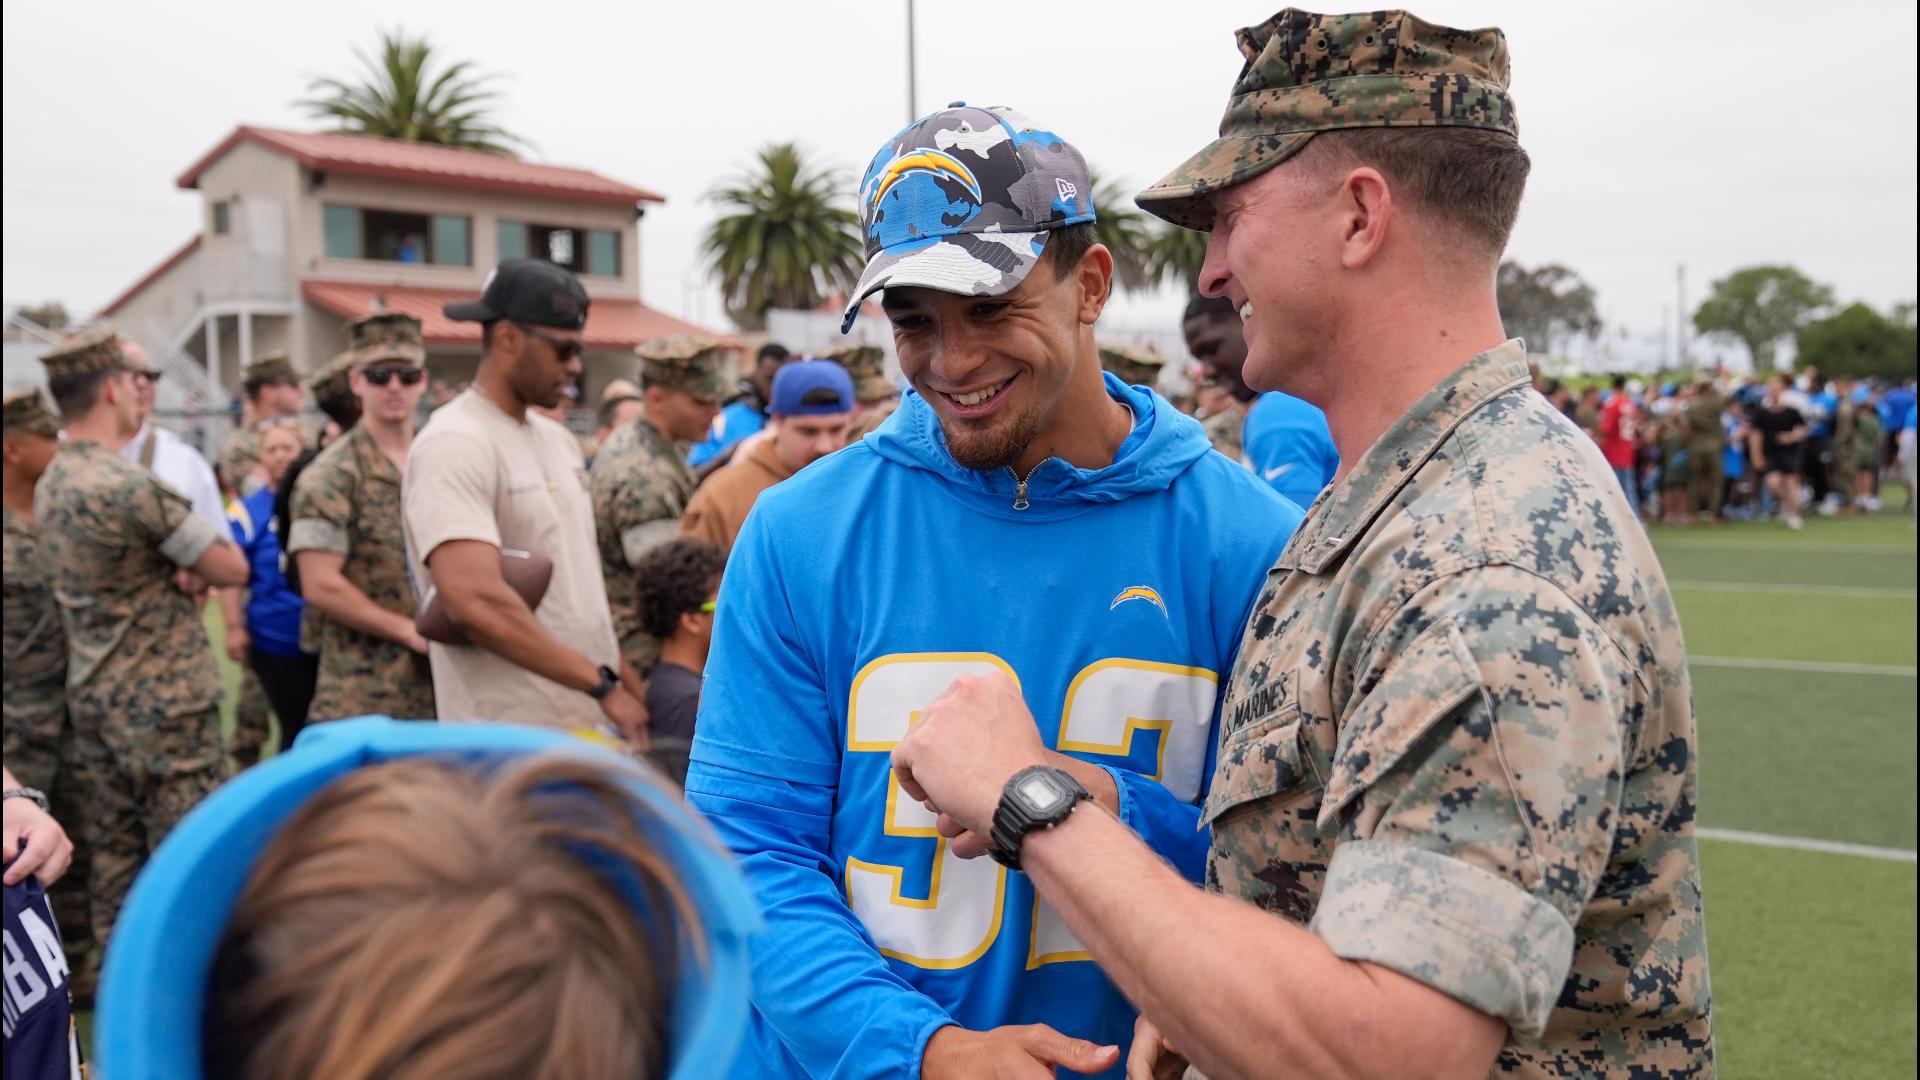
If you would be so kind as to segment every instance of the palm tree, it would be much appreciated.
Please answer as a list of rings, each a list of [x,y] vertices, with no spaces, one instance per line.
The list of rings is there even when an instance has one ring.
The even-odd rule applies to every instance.
[[[336,119],[343,131],[472,149],[510,156],[528,145],[525,140],[500,128],[490,117],[498,93],[484,87],[490,76],[474,74],[471,62],[454,62],[435,74],[431,69],[432,47],[424,36],[409,39],[402,30],[390,33],[382,31],[377,58],[355,48],[354,53],[365,69],[361,81],[353,82],[327,77],[313,80],[308,91],[316,96],[296,103],[317,117]]]
[[[1190,293],[1196,292],[1200,273],[1205,257],[1209,234],[1175,226],[1166,226],[1156,232],[1147,244],[1146,259],[1149,274],[1155,282],[1169,281],[1181,285]]]
[[[811,167],[795,143],[770,144],[757,152],[757,165],[709,193],[708,198],[728,211],[709,228],[702,249],[721,285],[730,316],[745,329],[763,328],[765,315],[770,308],[813,309],[834,293],[851,291],[865,262],[858,215],[841,202],[850,186],[836,169]]]
[[[1092,182],[1091,199],[1096,220],[1097,240],[1109,249],[1114,259],[1116,276],[1122,287],[1135,292],[1155,283],[1148,261],[1148,247],[1153,237],[1146,215],[1135,207],[1123,183],[1101,177],[1098,171],[1089,169]]]

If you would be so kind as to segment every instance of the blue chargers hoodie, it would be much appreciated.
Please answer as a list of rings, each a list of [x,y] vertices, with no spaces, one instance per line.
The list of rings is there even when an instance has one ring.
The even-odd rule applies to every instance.
[[[1303,512],[1211,447],[1201,427],[1153,393],[1106,376],[1107,393],[1133,411],[1134,428],[1109,467],[1087,470],[1048,458],[1022,484],[1009,469],[977,473],[953,461],[934,410],[914,392],[876,433],[763,493],[743,527],[725,576],[686,792],[740,859],[768,923],[754,947],[754,1017],[732,1077],[917,1077],[926,1039],[948,1023],[976,1030],[1036,1021],[1098,1044],[1128,1045],[1135,1013],[1025,877],[986,858],[957,859],[920,803],[901,797],[888,756],[916,713],[959,676],[999,669],[1016,677],[1047,745],[1109,769],[1119,790],[1122,820],[1192,880],[1200,878],[1206,846],[1197,811],[1212,771],[1218,706],[1254,597]]]

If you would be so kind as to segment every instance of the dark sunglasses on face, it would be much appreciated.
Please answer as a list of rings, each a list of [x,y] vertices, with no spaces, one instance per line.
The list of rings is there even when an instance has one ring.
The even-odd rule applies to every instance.
[[[423,369],[416,367],[381,367],[368,369],[362,372],[364,378],[374,387],[386,387],[393,378],[397,377],[403,386],[414,386],[421,382],[424,375]]]
[[[580,356],[584,347],[580,340],[560,338],[540,331],[532,327],[517,322],[513,324],[529,336],[546,343],[554,349],[561,363],[567,363]]]

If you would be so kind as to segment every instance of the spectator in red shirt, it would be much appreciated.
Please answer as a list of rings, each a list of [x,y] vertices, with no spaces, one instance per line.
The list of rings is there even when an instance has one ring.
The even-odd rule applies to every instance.
[[[1639,512],[1638,486],[1634,475],[1639,411],[1626,390],[1627,378],[1617,374],[1612,381],[1612,394],[1602,410],[1598,428],[1598,440],[1603,454],[1612,468],[1637,516]]]

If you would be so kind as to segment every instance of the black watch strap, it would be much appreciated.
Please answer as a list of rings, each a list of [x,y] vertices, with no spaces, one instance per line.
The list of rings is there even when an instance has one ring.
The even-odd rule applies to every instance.
[[[1016,870],[1021,869],[1019,853],[1025,837],[1034,830],[1053,827],[1066,819],[1081,802],[1092,798],[1085,788],[1066,771],[1053,766],[1035,764],[1016,773],[1005,786],[990,829],[990,855],[1003,865]]]
[[[605,699],[619,684],[619,676],[617,670],[605,665],[600,665],[599,670],[601,682],[587,692],[596,701]]]

